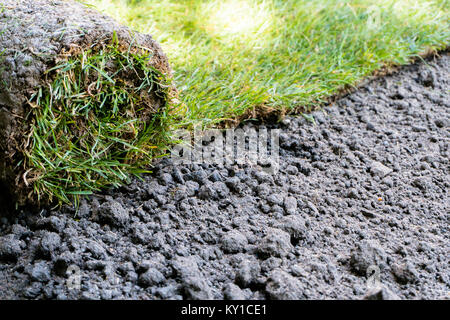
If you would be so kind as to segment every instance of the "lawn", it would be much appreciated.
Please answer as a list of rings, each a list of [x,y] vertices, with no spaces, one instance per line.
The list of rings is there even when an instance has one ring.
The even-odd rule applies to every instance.
[[[271,114],[282,114],[306,111],[338,93],[344,88],[357,85],[363,78],[386,65],[409,63],[410,59],[430,49],[441,49],[448,46],[450,38],[449,11],[450,3],[445,0],[415,1],[411,0],[385,1],[362,0],[354,1],[322,0],[318,1],[292,0],[226,0],[222,1],[182,0],[84,0],[138,31],[152,34],[161,45],[169,58],[175,73],[175,81],[180,93],[180,100],[187,109],[180,124],[202,123],[206,125],[213,125],[224,120],[237,120]]]

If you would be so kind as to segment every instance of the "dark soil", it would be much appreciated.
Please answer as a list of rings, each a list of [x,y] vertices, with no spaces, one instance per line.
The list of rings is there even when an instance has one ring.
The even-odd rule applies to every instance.
[[[0,225],[0,298],[59,299],[355,299],[363,298],[447,299],[450,287],[449,250],[449,161],[450,55],[444,54],[439,58],[405,67],[394,75],[370,81],[361,88],[322,111],[313,113],[316,125],[301,118],[286,118],[278,127],[282,129],[280,140],[280,171],[273,176],[249,167],[200,165],[172,165],[170,160],[163,160],[156,166],[154,174],[120,189],[83,201],[77,215],[68,207],[58,211],[43,210],[39,215],[23,212],[13,218],[2,218]],[[368,291],[366,271],[372,265],[379,267],[382,289]],[[79,289],[67,289],[68,266],[81,268],[81,285]]]

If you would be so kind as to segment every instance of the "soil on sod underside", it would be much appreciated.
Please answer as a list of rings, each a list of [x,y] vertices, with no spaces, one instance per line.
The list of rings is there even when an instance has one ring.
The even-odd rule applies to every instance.
[[[24,0],[20,1],[4,0],[0,5],[0,189],[8,191],[19,205],[30,203],[34,205],[56,201],[69,202],[77,199],[78,195],[98,190],[104,185],[118,183],[127,179],[128,174],[143,167],[138,161],[145,157],[145,163],[168,144],[166,140],[166,108],[174,89],[170,83],[171,73],[167,58],[158,44],[151,36],[135,32],[104,15],[75,1]]]
[[[318,299],[325,298],[358,299],[368,294],[366,272],[373,264],[380,269],[380,280],[385,289],[377,294],[371,293],[373,298],[447,298],[450,287],[448,250],[449,240],[448,212],[449,166],[450,55],[443,54],[426,62],[404,67],[396,74],[371,81],[355,92],[313,115],[315,124],[301,118],[288,117],[280,124],[267,124],[271,128],[280,128],[280,171],[274,175],[265,174],[255,168],[240,166],[173,165],[169,160],[160,161],[153,174],[120,189],[84,200],[76,217],[73,209],[66,207],[58,211],[42,211],[40,215],[24,212],[11,218],[2,218],[0,226],[0,298],[163,299]],[[82,274],[80,290],[68,290],[66,270],[75,265]]]

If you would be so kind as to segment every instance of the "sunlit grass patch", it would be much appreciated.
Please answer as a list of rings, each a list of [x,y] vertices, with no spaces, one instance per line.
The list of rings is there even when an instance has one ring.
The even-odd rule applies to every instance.
[[[269,29],[273,20],[272,11],[267,2],[260,2],[260,3],[237,0],[227,0],[225,1],[213,1],[204,3],[201,11],[205,14],[206,30],[211,33],[214,37],[219,38],[223,37],[226,39],[234,38],[235,41],[248,41],[257,42],[262,34]]]

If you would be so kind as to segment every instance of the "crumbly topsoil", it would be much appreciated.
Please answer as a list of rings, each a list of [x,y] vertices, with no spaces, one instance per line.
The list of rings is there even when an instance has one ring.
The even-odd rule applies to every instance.
[[[171,73],[167,58],[157,43],[148,35],[135,32],[93,9],[73,0],[2,0],[0,4],[0,184],[0,188],[15,189],[19,204],[24,204],[27,194],[33,189],[26,177],[30,172],[36,176],[33,180],[39,179],[46,173],[29,167],[24,155],[31,153],[30,149],[33,144],[33,126],[35,122],[33,110],[44,107],[37,104],[33,97],[40,89],[52,91],[52,83],[61,69],[49,71],[70,59],[87,58],[81,53],[92,52],[97,53],[101,50],[108,51],[108,46],[113,43],[118,52],[136,54],[149,54],[148,66],[169,77]],[[106,61],[105,70],[97,71],[102,75],[111,76],[116,90],[124,89],[131,94],[136,92],[136,88],[129,90],[126,84],[131,82],[130,78],[137,79],[140,75],[131,67],[115,72],[114,61]],[[134,118],[147,118],[148,109],[153,113],[165,104],[165,98],[155,94],[156,88],[145,93],[150,96],[147,100],[153,102],[135,106],[141,112]],[[97,83],[97,90],[101,81],[96,78],[86,78],[85,88],[73,93],[73,101],[94,95],[91,92]],[[54,101],[58,98],[42,96],[42,100]],[[68,133],[55,131],[55,137]],[[78,119],[67,119],[68,122],[78,123]],[[78,78],[79,74],[73,74],[73,83]],[[64,96],[59,92],[52,92],[56,95]],[[58,104],[59,111],[64,109]],[[114,107],[107,105],[103,109]],[[81,131],[78,136],[85,134]],[[64,89],[68,90],[65,83]],[[54,158],[45,154],[50,159]]]
[[[43,211],[37,216],[24,212],[13,218],[2,218],[0,226],[0,298],[51,299],[206,299],[359,299],[369,294],[369,298],[446,299],[450,288],[449,249],[449,160],[450,56],[444,54],[427,62],[404,67],[396,74],[371,81],[358,90],[322,111],[313,114],[316,125],[301,118],[288,118],[279,125],[269,125],[283,129],[280,139],[280,171],[274,175],[265,174],[254,168],[230,166],[195,166],[173,165],[167,160],[161,161],[153,174],[122,188],[84,201],[77,216],[70,207],[57,211]],[[382,290],[368,292],[366,270],[373,265],[379,267]],[[81,277],[80,289],[69,290],[66,285],[68,265],[79,267]]]

